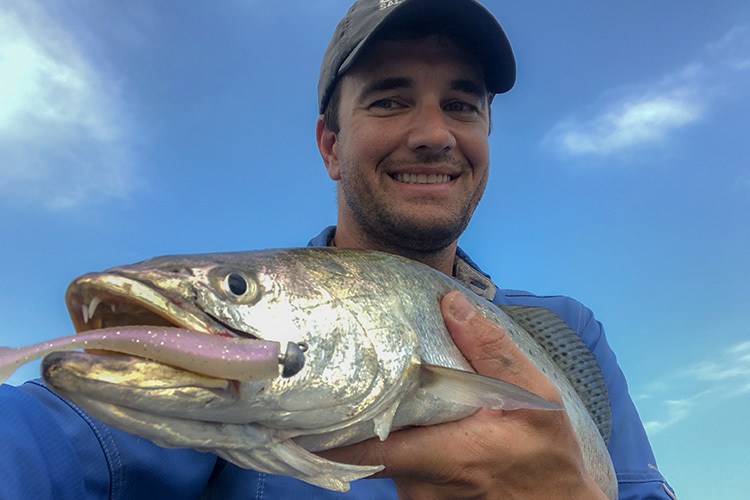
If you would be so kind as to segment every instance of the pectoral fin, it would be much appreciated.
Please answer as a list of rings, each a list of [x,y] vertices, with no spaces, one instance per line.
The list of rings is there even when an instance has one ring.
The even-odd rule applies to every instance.
[[[547,410],[563,410],[561,405],[547,400],[531,392],[516,385],[497,379],[470,372],[430,364],[422,363],[421,380],[422,388],[435,396],[448,401],[469,406],[508,410],[524,409]]]

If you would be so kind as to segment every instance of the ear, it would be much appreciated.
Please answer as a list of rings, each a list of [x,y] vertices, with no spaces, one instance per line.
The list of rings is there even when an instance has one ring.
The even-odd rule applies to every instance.
[[[329,176],[333,181],[339,181],[341,177],[336,149],[337,135],[325,126],[323,115],[320,115],[317,120],[316,127],[316,137],[318,148]]]

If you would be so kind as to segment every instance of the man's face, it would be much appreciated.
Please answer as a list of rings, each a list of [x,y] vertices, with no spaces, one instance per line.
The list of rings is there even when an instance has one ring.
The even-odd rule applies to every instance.
[[[388,249],[402,249],[412,252],[431,252],[444,249],[456,240],[468,223],[487,183],[489,156],[489,103],[482,76],[466,55],[449,43],[431,37],[420,41],[383,41],[363,57],[340,81],[339,133],[335,135],[331,156],[325,160],[331,179],[339,180],[339,224],[347,224],[372,246]]]

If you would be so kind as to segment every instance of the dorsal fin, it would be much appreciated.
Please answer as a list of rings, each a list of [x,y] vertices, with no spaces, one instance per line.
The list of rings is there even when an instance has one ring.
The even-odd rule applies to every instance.
[[[551,357],[560,368],[578,393],[604,440],[608,444],[611,434],[611,410],[608,394],[601,369],[595,357],[578,333],[571,329],[563,319],[553,311],[542,307],[520,306],[500,306],[512,319],[535,339]]]

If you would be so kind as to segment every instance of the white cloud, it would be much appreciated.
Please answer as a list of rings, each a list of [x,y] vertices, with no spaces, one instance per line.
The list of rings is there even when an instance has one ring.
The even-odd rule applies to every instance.
[[[746,397],[750,390],[750,341],[741,341],[725,349],[718,358],[694,363],[650,383],[648,387],[638,393],[636,399],[648,403],[649,412],[641,408],[646,431],[651,435],[661,432],[688,418],[694,411],[716,405],[716,401]],[[664,399],[665,394],[673,395],[682,393],[685,397]]]
[[[740,377],[750,377],[750,367],[742,366],[725,366],[712,362],[703,362],[688,370],[688,374],[694,377],[698,380],[707,381],[717,381],[730,379]]]
[[[727,86],[746,90],[747,82],[746,74],[750,67],[750,29],[746,26],[732,28],[721,40],[709,44],[696,60],[675,73],[666,75],[659,81],[616,89],[606,92],[597,105],[587,112],[578,113],[573,117],[560,122],[544,137],[543,144],[564,155],[575,156],[604,157],[662,143],[675,131],[698,122],[705,117],[716,97],[727,92]],[[744,83],[733,83],[739,75]]]
[[[639,99],[628,100],[617,104],[585,123],[573,121],[569,121],[559,124],[552,132],[553,141],[566,152],[573,155],[587,155],[592,154],[601,156],[643,144],[657,142],[664,139],[671,130],[697,121],[703,113],[703,107],[688,93],[682,95],[674,94],[655,95]]]
[[[734,345],[727,349],[727,353],[732,354],[737,354],[750,353],[750,341],[745,341]]]
[[[730,29],[721,39],[707,44],[705,51],[708,56],[719,58],[734,66],[746,67],[750,60],[750,54],[747,50],[750,43],[750,26],[744,25],[739,25]]]
[[[0,157],[0,198],[9,204],[43,206],[54,209],[73,207],[127,196],[134,184],[132,165],[127,146],[127,118],[121,110],[116,88],[83,54],[72,35],[52,20],[42,7],[32,2],[11,4],[17,10],[0,9]]]
[[[660,420],[649,420],[644,422],[644,427],[648,434],[655,434],[683,420],[688,417],[692,409],[696,404],[693,399],[683,399],[679,400],[667,400],[663,402],[667,414]]]

